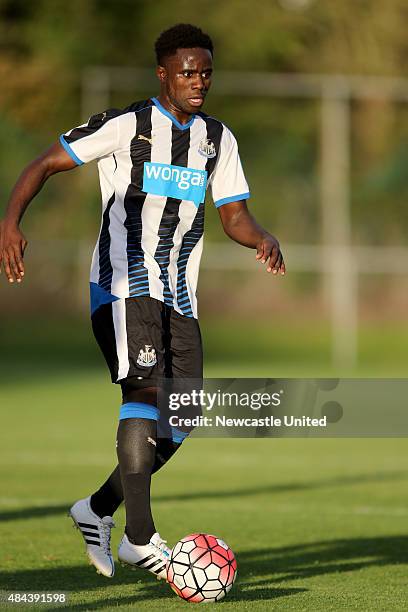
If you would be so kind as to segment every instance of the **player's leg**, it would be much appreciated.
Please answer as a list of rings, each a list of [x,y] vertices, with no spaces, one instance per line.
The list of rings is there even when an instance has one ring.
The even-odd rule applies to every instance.
[[[98,572],[110,578],[114,575],[114,564],[110,544],[111,530],[114,525],[112,517],[116,505],[119,501],[117,497],[123,493],[117,489],[112,481],[111,496],[111,504],[106,504],[105,511],[97,514],[91,506],[91,496],[78,500],[71,508],[69,514],[73,520],[75,525],[79,530],[85,542],[87,554],[91,564],[96,567]],[[115,328],[113,302],[98,305],[92,314],[92,326],[95,337],[102,351],[110,371],[112,382],[116,381],[118,373],[118,367],[119,363],[117,349],[117,341]],[[124,305],[120,299],[120,306]]]
[[[163,305],[162,313],[164,360],[164,376],[171,378],[175,372],[185,384],[186,380],[196,386],[198,377],[201,386],[202,372],[202,361],[201,338],[197,321],[189,321],[180,315],[175,318],[173,309]],[[128,459],[122,456],[120,449],[120,428],[119,426],[118,445],[118,454],[121,478],[124,491],[127,521],[126,533],[119,547],[118,555],[120,560],[133,565],[138,565],[155,573],[160,577],[165,577],[167,556],[170,552],[156,531],[145,546],[138,543],[149,535],[147,529],[143,530],[140,521],[140,513],[135,506],[132,510],[129,506],[128,497],[132,496],[131,504],[139,498],[139,504],[144,504],[143,514],[147,513],[147,505],[144,495],[127,490],[128,485],[123,465]],[[164,420],[161,433],[163,440],[171,440],[179,446],[189,431],[173,429]],[[155,528],[153,522],[145,515],[145,522],[151,533]],[[125,406],[132,405],[132,395],[127,395]],[[139,448],[144,449],[142,438],[138,438]],[[146,481],[142,480],[142,489],[147,492]],[[158,389],[157,398],[166,396]],[[162,409],[169,408],[166,404],[161,406]],[[135,460],[132,456],[129,463]],[[160,560],[163,562],[160,568]],[[132,442],[131,448],[135,447]]]
[[[202,378],[202,361],[201,338],[197,321],[180,315],[162,305],[163,311],[151,326],[162,333],[164,322],[166,330],[166,350],[157,350],[157,360],[162,368],[164,354],[166,357],[166,376],[174,376],[197,378]],[[144,345],[134,337],[138,335],[129,333],[133,344],[127,347],[131,374],[127,379],[117,380],[119,367],[117,353],[117,340],[113,322],[113,311],[112,304],[105,304],[98,309],[92,318],[94,333],[110,369],[113,382],[121,382],[124,404],[140,400],[142,403],[152,401],[142,394],[153,372],[148,370],[149,366],[135,366],[139,353],[143,352],[139,347]],[[108,576],[113,575],[113,569],[109,574],[109,567],[114,567],[110,552],[110,529],[113,524],[111,517],[123,499],[123,490],[120,470],[118,465],[108,479],[92,497],[78,501],[71,510],[80,505],[81,523],[85,525],[92,523],[94,528],[99,530],[105,543],[105,559],[100,559],[103,550],[96,547],[95,542],[88,540],[82,526],[81,530],[87,545],[87,551],[92,563],[104,574]],[[178,449],[188,432],[173,430],[171,435],[158,438],[156,442],[156,450],[152,473],[158,471]],[[163,550],[163,543],[158,534],[154,534],[156,544]],[[131,300],[131,304],[145,311],[147,306]],[[160,346],[160,339],[153,341],[149,338],[150,346]],[[128,316],[126,323],[132,323],[132,317]],[[156,365],[156,372],[162,373],[160,368]],[[143,329],[143,325],[138,324],[138,330]],[[140,315],[133,318],[136,323]],[[139,381],[135,388],[135,381]],[[156,300],[151,301],[157,305]]]
[[[202,341],[198,321],[178,314],[172,308],[164,307],[164,343],[165,377],[186,380],[201,381],[203,373]],[[100,517],[108,515],[112,516],[123,501],[123,491],[119,466],[117,465],[106,481],[102,485],[90,498],[92,510]],[[162,400],[160,408],[162,412],[159,424],[159,434],[157,438],[155,458],[152,470],[152,475],[160,470],[179,449],[187,433],[166,427],[170,413],[163,412],[166,407]],[[136,399],[147,403],[153,399],[139,394],[143,391],[138,389],[137,381],[130,377],[121,382],[123,402],[129,402]]]
[[[126,511],[126,529],[118,550],[118,558],[122,562],[148,570],[160,578],[166,578],[166,564],[170,552],[156,530],[151,512],[150,497],[151,473],[155,462],[157,439],[157,422],[159,418],[159,410],[157,406],[157,382],[163,378],[165,369],[163,337],[164,339],[164,304],[151,298],[140,300],[128,300],[126,324],[129,367],[128,376],[120,379],[123,396],[117,439],[117,452]]]
[[[120,414],[116,445],[119,465],[119,469],[126,509],[126,527],[125,532],[130,542],[139,545],[147,544],[155,532],[155,528],[150,506],[150,488],[151,474],[155,459],[155,454],[157,435],[157,423],[159,416],[157,405],[157,387],[138,388],[139,381],[135,381],[129,392],[123,395],[123,402]]]
[[[124,500],[119,464],[117,465],[108,478],[95,493],[90,496],[90,505],[94,513],[102,518],[105,516],[113,516],[116,511]],[[155,459],[151,473],[154,474],[163,467],[181,446],[181,442],[177,442],[170,438],[156,438]]]
[[[158,410],[152,403],[148,404],[136,401],[123,403],[117,437],[117,452],[126,510],[126,529],[118,550],[118,557],[121,562],[131,566],[149,570],[159,578],[166,578],[166,565],[170,552],[155,527],[151,511],[150,496],[151,473],[155,458]],[[136,394],[133,400],[137,400]]]
[[[93,331],[111,372],[112,382],[121,383],[128,382],[132,390],[137,380],[137,385],[134,391],[137,395],[123,394],[122,414],[124,408],[132,408],[136,405],[147,403],[157,410],[146,396],[147,388],[152,386],[157,376],[163,376],[164,366],[164,350],[162,346],[162,303],[148,298],[134,300],[119,300],[115,302],[101,305],[92,316]],[[109,491],[96,513],[91,505],[89,497],[79,501],[72,507],[70,513],[84,538],[89,558],[101,573],[107,576],[113,576],[114,569],[110,546],[110,530],[113,525],[111,516],[123,498],[121,475],[119,470],[115,470],[106,487]],[[129,445],[128,439],[135,437],[135,430],[130,436],[127,426],[120,424],[119,430],[120,446],[126,449]],[[148,446],[149,451],[147,460],[143,452],[136,458],[143,471],[149,464],[149,480],[152,467],[151,461],[152,453]],[[148,425],[153,435],[147,436],[140,432],[140,437],[149,437],[155,441],[156,425],[154,421],[154,432],[150,424],[144,423],[144,434]],[[126,461],[124,452],[123,459],[126,471]],[[130,529],[135,529],[131,524]]]
[[[118,464],[108,478],[97,491],[92,494],[90,498],[90,506],[93,512],[102,518],[105,516],[112,516],[116,511],[124,499],[122,484],[119,465]],[[170,434],[156,439],[155,456],[151,473],[153,474],[160,470],[175,453],[180,448],[182,440],[180,436],[174,435]],[[133,388],[138,385],[136,380],[129,379],[121,382],[123,403],[134,401],[139,401],[143,403],[151,403],[156,404],[157,396],[156,388],[153,393],[153,397],[150,389],[141,389]]]
[[[159,414],[158,429],[158,435],[156,449],[155,460],[152,469],[152,475],[162,468],[173,455],[180,446],[177,436],[173,441],[170,430],[163,436],[163,423],[164,419]],[[135,382],[132,378],[121,382],[122,390],[122,394],[125,402],[130,402],[134,400],[136,391],[134,390]],[[171,376],[171,372],[167,370],[168,350],[165,343],[164,360],[165,376]],[[154,396],[151,401],[157,402],[159,396],[157,391]],[[163,325],[166,329],[167,324],[165,317],[163,317]],[[164,342],[166,343],[167,332],[164,328],[165,333]],[[147,399],[143,399],[140,401],[150,401]]]

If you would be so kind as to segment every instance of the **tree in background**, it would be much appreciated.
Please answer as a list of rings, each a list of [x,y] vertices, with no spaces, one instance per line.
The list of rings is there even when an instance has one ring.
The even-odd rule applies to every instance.
[[[0,76],[3,85],[0,91],[0,134],[7,145],[1,151],[0,192],[3,202],[22,165],[64,130],[80,122],[81,69],[89,65],[154,66],[152,44],[158,32],[176,21],[191,21],[210,31],[216,43],[216,67],[220,69],[286,72],[404,75],[408,44],[404,26],[408,11],[406,0],[343,0],[339,2],[312,0],[204,0],[193,2],[186,0],[73,0],[0,0]],[[257,202],[262,213],[270,215],[272,206],[278,216],[282,207],[286,212],[309,192],[306,209],[315,197],[315,190],[308,192],[305,186],[312,184],[316,173],[316,133],[318,122],[315,109],[303,101],[287,101],[253,100],[250,126],[246,117],[233,103],[225,104],[225,118],[239,134],[247,155],[255,161],[249,173],[258,189]],[[354,206],[360,237],[365,238],[381,229],[375,220],[382,216],[373,214],[367,227],[367,205],[373,212],[388,209],[390,231],[395,237],[408,228],[405,202],[404,168],[405,152],[399,145],[400,135],[408,130],[407,122],[391,104],[369,102],[356,106],[352,132],[356,134]],[[61,207],[75,207],[84,236],[94,235],[95,207],[100,206],[94,185],[84,197],[72,198],[72,178],[69,192],[63,188],[65,177],[60,177],[40,195],[43,213],[26,221],[33,226],[38,223],[52,235],[73,235],[79,231],[67,217],[60,214]],[[267,113],[269,122],[264,128],[268,159],[263,169],[253,147],[254,124],[264,119]],[[275,200],[271,201],[261,183],[273,174]],[[303,233],[313,232],[314,216],[306,215]],[[76,176],[77,189],[81,189],[81,179]]]

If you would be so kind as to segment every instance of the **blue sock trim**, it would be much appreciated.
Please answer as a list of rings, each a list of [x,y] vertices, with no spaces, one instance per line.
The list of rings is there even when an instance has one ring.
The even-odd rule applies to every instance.
[[[119,420],[130,418],[143,418],[158,421],[160,414],[159,409],[155,406],[140,402],[130,402],[122,405],[120,411]]]
[[[172,426],[171,429],[173,442],[180,444],[182,443],[185,438],[189,435],[188,432],[184,432],[175,427]]]

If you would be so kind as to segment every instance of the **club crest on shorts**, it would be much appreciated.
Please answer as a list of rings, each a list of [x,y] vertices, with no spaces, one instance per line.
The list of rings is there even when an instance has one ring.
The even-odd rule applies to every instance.
[[[156,353],[154,348],[150,345],[145,345],[145,348],[140,350],[137,360],[137,364],[142,367],[151,367],[157,363]]]
[[[209,158],[214,158],[216,155],[216,151],[214,143],[210,140],[208,139],[204,139],[199,143],[198,152],[203,156]]]

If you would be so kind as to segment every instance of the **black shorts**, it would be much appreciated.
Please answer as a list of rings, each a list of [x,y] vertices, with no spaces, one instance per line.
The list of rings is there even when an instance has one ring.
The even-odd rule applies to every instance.
[[[150,297],[122,298],[108,304],[101,305],[92,315],[93,332],[108,365],[113,383],[121,383],[135,376],[141,387],[155,386],[160,378],[188,378],[201,379],[203,375],[202,343],[199,325],[196,319],[184,316],[162,302]]]

